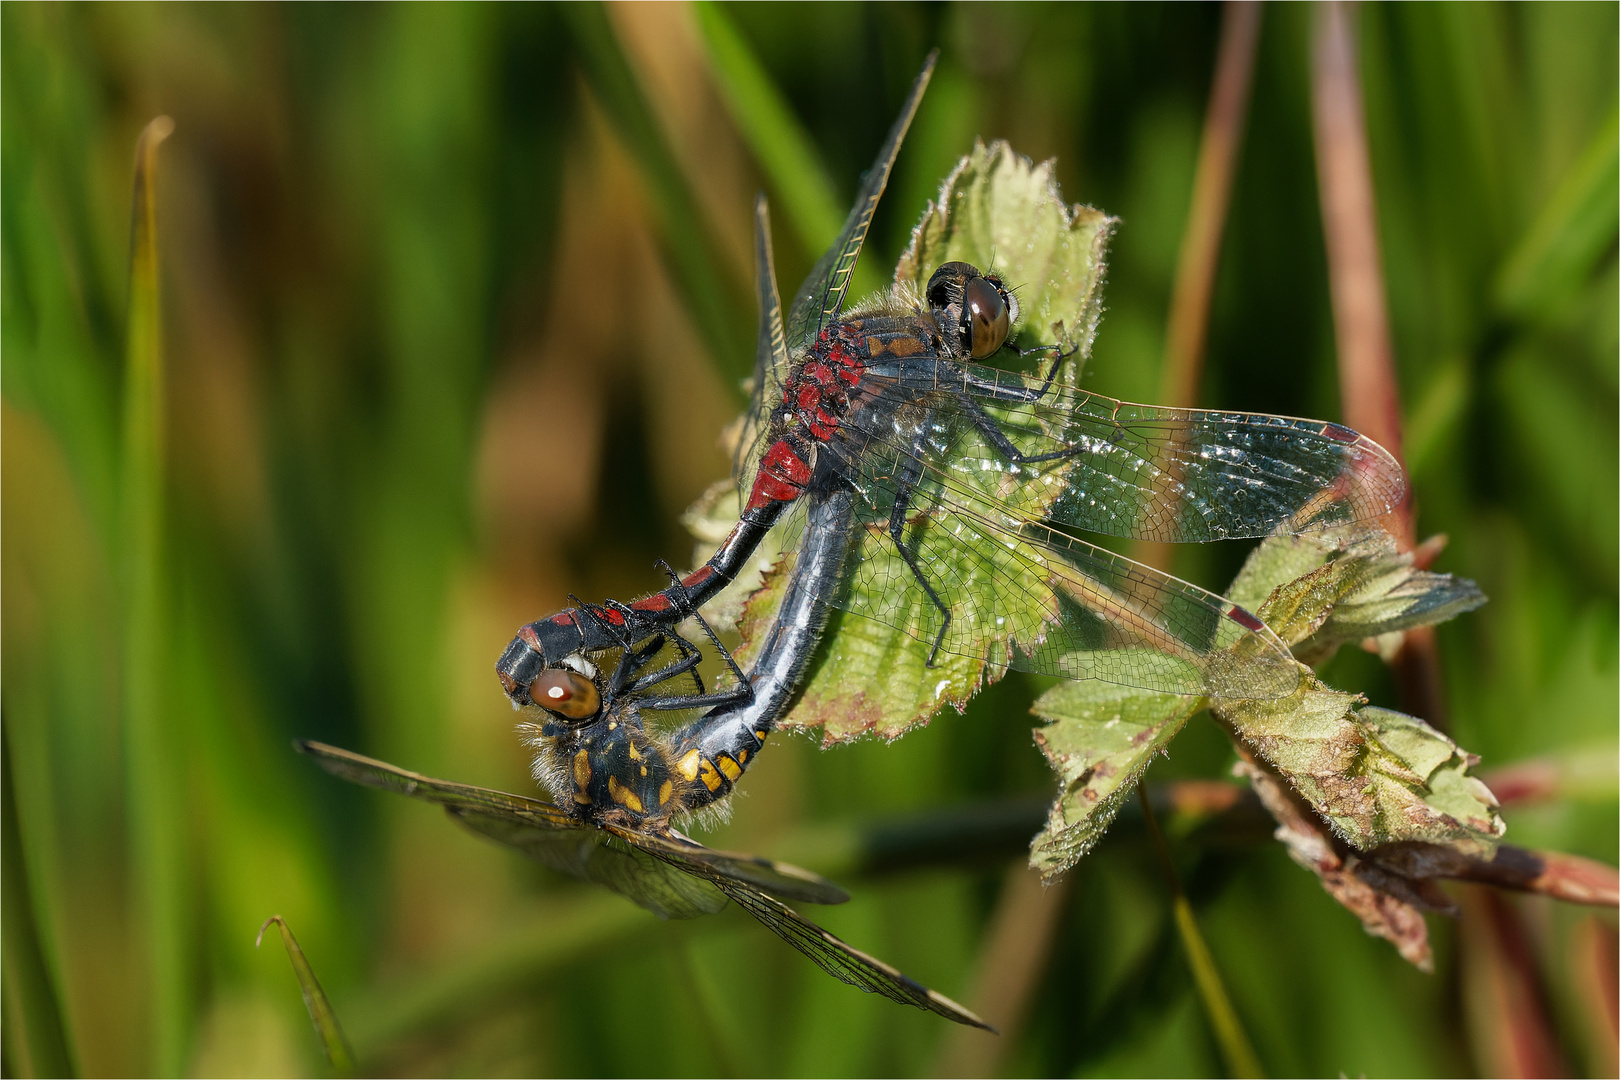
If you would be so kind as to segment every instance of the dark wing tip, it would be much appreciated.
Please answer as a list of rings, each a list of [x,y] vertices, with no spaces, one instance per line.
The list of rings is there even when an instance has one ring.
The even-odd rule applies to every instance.
[[[930,1000],[936,1007],[935,1011],[949,1019],[962,1024],[979,1028],[997,1036],[1001,1034],[999,1028],[985,1021],[970,1010],[944,995],[930,989],[927,993]]]

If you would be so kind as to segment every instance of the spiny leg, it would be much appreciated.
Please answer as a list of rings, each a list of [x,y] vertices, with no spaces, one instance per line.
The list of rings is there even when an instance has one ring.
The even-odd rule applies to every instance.
[[[697,622],[719,655],[730,669],[737,683],[733,689],[706,693],[700,677],[693,673],[698,685],[698,694],[689,696],[647,699],[637,702],[642,710],[682,709],[722,705],[750,701],[753,696],[752,687],[733,657],[700,613],[694,610],[691,615]],[[679,665],[683,670],[696,665],[702,653],[678,635],[671,632],[678,648],[689,649],[693,652],[670,667],[637,680],[628,690],[634,693],[654,685],[668,677],[665,673]],[[661,564],[676,584],[674,590],[683,602],[686,598],[678,577],[666,564]]]
[[[950,610],[929,582],[915,556],[907,549],[904,538],[907,515],[922,467],[919,455],[922,450],[922,440],[920,435],[914,440],[910,453],[905,456],[896,479],[895,497],[891,510],[888,532],[901,556],[907,563],[924,592],[940,613],[942,622],[925,666],[932,668],[951,624],[952,618]]]
[[[1011,464],[1034,464],[1067,458],[1074,455],[1076,448],[1070,447],[1040,455],[1026,455],[1013,444],[997,421],[990,416],[973,396],[965,392],[959,392],[955,395],[962,411],[990,444],[999,453]],[[1004,387],[962,372],[964,384],[991,398],[1015,404],[1031,404],[1039,401],[1049,393],[1062,362],[1077,351],[1072,349],[1068,353],[1058,352],[1043,384],[1038,390],[1027,387]]]

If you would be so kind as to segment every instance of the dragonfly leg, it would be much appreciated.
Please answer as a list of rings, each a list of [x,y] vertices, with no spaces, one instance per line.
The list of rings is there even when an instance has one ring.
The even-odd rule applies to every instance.
[[[648,635],[640,649],[632,647],[636,613],[625,605],[611,599],[601,606],[589,604],[571,596],[578,610],[597,623],[621,651],[620,661],[606,689],[604,712],[611,709],[613,701],[622,695],[636,693],[685,673],[691,672],[696,688],[696,695],[687,695],[681,699],[702,705],[706,689],[700,676],[693,670],[701,662],[702,652],[670,627]],[[679,659],[649,674],[640,674],[666,644],[673,645],[682,655]]]
[[[700,614],[694,611],[692,615],[734,676],[737,686],[707,694],[699,674],[692,672],[698,687],[697,695],[644,699],[637,702],[642,710],[675,710],[750,702],[753,697],[752,685],[744,675],[731,653]],[[701,660],[701,651],[671,630],[670,637],[683,652],[690,650],[683,658],[666,668],[637,680],[630,688],[630,692],[638,692],[694,667]],[[665,569],[679,581],[666,564]]]
[[[997,400],[1018,403],[1032,403],[1040,401],[1050,392],[1063,362],[1079,352],[1079,345],[1064,352],[1056,346],[1044,346],[1026,351],[1022,351],[1013,346],[1006,346],[1019,356],[1030,355],[1039,351],[1054,350],[1053,362],[1040,388],[1034,389],[1022,385],[1010,386],[976,377],[958,368],[956,373],[968,387],[983,395]]]
[[[1027,455],[1018,450],[995,420],[989,416],[974,398],[966,394],[957,394],[957,400],[963,412],[997,452],[1001,454],[1011,464],[1034,464],[1072,457],[1079,448],[1067,448],[1039,455]]]
[[[690,671],[701,662],[701,652],[679,635],[672,632],[659,634],[640,650],[624,652],[613,680],[615,694],[636,693]],[[683,654],[680,659],[650,674],[639,674],[665,644],[671,644]],[[703,694],[705,690],[700,677],[693,673],[698,693]]]
[[[913,445],[912,451],[906,458],[897,475],[895,496],[891,511],[888,531],[898,551],[912,571],[922,589],[939,612],[942,622],[925,666],[932,668],[948,631],[952,617],[950,611],[928,580],[916,558],[907,548],[904,537],[905,526],[913,494],[921,471],[920,456],[922,449],[920,442]]]

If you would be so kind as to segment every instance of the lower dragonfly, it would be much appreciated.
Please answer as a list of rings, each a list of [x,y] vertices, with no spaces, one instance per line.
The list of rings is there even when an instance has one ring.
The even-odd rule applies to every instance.
[[[968,1025],[994,1030],[972,1012],[829,933],[791,908],[783,900],[828,904],[846,902],[847,893],[812,872],[761,857],[717,851],[694,842],[675,827],[676,820],[722,801],[762,747],[788,703],[828,617],[826,579],[840,571],[849,549],[854,498],[845,490],[812,497],[797,572],[750,676],[751,698],[717,707],[665,738],[648,732],[640,716],[643,703],[654,700],[663,709],[708,698],[702,691],[682,698],[651,698],[653,687],[691,670],[687,658],[645,675],[655,648],[624,649],[611,677],[579,657],[542,673],[533,687],[545,719],[524,726],[536,753],[534,773],[556,801],[552,802],[431,778],[319,742],[299,741],[295,746],[337,777],[441,804],[459,823],[563,873],[605,886],[664,918],[690,918],[717,912],[732,901],[828,973],[848,984]]]
[[[1058,378],[1077,348],[1054,323],[1059,343],[1021,350],[1013,343],[1025,318],[1016,297],[998,276],[961,261],[943,262],[918,290],[901,288],[845,311],[849,282],[899,147],[932,72],[930,56],[861,189],[843,232],[802,285],[784,321],[771,263],[767,213],[762,196],[755,210],[761,318],[752,403],[746,414],[735,473],[744,496],[741,519],[705,566],[641,601],[566,610],[523,626],[501,657],[496,672],[515,706],[529,705],[532,680],[565,657],[670,632],[735,577],[764,536],[831,473],[861,495],[855,528],[884,534],[903,566],[866,568],[856,613],[894,624],[930,646],[929,667],[941,652],[979,658],[990,648],[998,664],[1068,678],[1095,678],[1161,692],[1266,698],[1289,694],[1298,678],[1286,648],[1252,613],[1215,595],[1074,536],[1076,530],[1162,542],[1197,542],[1307,530],[1379,518],[1405,499],[1405,476],[1393,457],[1371,440],[1337,424],[1262,414],[1161,408],[1104,398]],[[1040,354],[1052,357],[1044,376],[980,366],[982,360]],[[1239,645],[1265,662],[1215,669],[1207,662]],[[1043,605],[1016,602],[1036,586],[1052,595]]]

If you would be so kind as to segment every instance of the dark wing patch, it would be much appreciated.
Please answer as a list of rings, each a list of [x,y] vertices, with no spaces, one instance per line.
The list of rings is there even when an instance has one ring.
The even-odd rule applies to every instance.
[[[723,878],[716,878],[714,884],[749,914],[832,976],[850,985],[936,1014],[958,1023],[993,1031],[997,1030],[962,1006],[914,981],[890,965],[850,946],[780,902],[749,886]]]
[[[479,787],[430,778],[363,755],[309,740],[294,740],[294,747],[301,753],[315,758],[326,771],[349,781],[398,793],[450,807],[476,810],[499,817],[539,827],[579,830],[582,824],[553,803]]]

